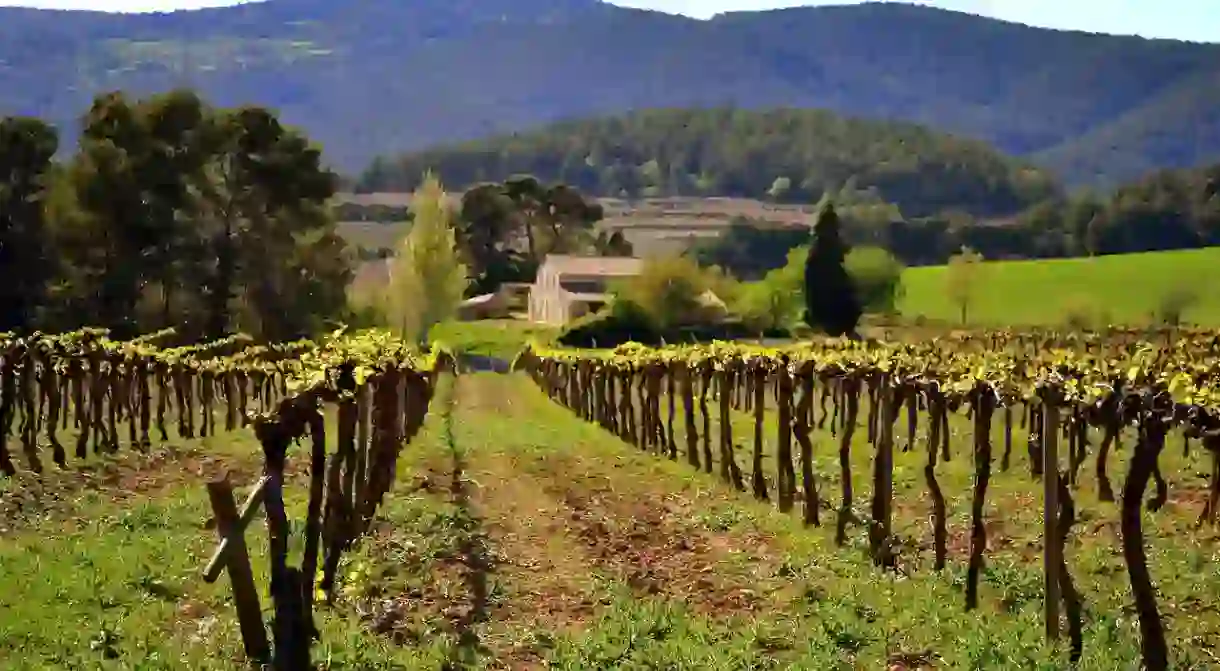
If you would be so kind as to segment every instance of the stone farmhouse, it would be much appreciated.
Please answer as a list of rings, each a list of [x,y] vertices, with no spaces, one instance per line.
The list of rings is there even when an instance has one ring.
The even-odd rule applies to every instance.
[[[580,317],[598,311],[610,301],[610,284],[639,275],[645,260],[633,257],[599,257],[556,255],[548,255],[540,267],[532,284],[510,283],[500,287],[495,293],[471,297],[463,301],[458,311],[458,319],[466,320],[519,318],[524,317],[530,321],[560,326]],[[363,287],[384,286],[388,279],[389,259],[370,262],[363,265],[354,284]],[[699,298],[701,314],[710,319],[722,318],[728,313],[724,303],[710,291]]]
[[[609,301],[609,283],[638,275],[643,267],[643,259],[628,257],[586,257],[559,255],[548,255],[539,269],[530,291],[529,304],[529,321],[561,325],[586,314],[597,311]]]

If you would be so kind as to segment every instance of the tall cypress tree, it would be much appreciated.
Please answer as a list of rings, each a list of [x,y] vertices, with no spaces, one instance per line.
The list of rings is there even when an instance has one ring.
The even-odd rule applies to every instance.
[[[841,237],[839,220],[833,206],[828,203],[819,214],[814,229],[814,239],[809,251],[805,268],[805,300],[806,304],[805,321],[812,327],[833,336],[855,335],[856,327],[863,313],[853,285],[845,267],[847,247]]]

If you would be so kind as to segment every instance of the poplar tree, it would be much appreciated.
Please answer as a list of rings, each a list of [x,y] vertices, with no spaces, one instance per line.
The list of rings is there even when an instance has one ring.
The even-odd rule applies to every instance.
[[[429,173],[412,197],[411,208],[413,218],[397,247],[397,253],[389,262],[390,275],[386,314],[391,327],[399,330],[400,336],[406,340],[422,344],[426,342],[429,331],[434,326],[453,317],[461,303],[467,284],[467,270],[460,258],[455,235],[456,214],[448,204],[441,184],[435,176]]]

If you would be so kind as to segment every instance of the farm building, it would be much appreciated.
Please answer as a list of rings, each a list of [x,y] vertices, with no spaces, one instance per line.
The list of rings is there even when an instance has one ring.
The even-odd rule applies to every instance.
[[[539,269],[530,293],[529,304],[529,317],[531,321],[552,324],[562,324],[599,309],[609,300],[608,285],[611,281],[639,275],[644,263],[640,258],[624,257],[584,257],[560,255],[548,255]]]

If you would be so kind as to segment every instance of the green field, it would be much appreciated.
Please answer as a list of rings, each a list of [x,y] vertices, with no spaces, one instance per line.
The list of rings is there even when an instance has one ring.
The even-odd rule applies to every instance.
[[[1220,293],[1211,289],[1220,286],[1220,248],[1084,258],[983,263],[979,277],[976,298],[967,319],[973,325],[1062,325],[1072,313],[1085,316],[1088,324],[1099,325],[1105,323],[1139,325],[1151,323],[1165,294],[1183,288],[1194,292],[1198,300],[1183,314],[1184,321],[1205,325],[1220,325]],[[945,266],[908,269],[903,278],[905,294],[899,305],[903,317],[921,317],[955,323],[959,320],[958,307],[950,301],[945,288]]]

